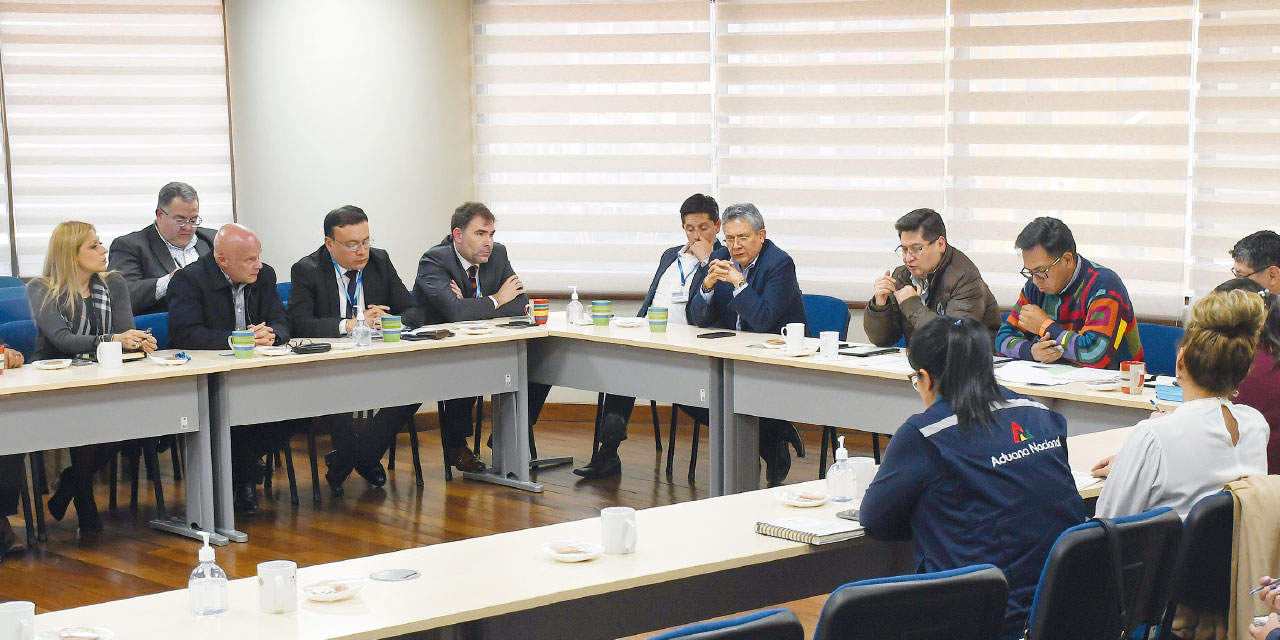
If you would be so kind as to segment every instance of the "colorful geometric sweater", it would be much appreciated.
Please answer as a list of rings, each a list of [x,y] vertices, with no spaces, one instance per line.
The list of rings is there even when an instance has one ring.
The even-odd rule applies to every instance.
[[[1019,310],[1025,303],[1040,306],[1053,322],[1046,334],[1064,347],[1063,359],[1087,367],[1118,370],[1121,362],[1128,360],[1143,360],[1143,354],[1134,313],[1127,289],[1114,271],[1079,257],[1075,275],[1060,295],[1043,294],[1031,280],[1027,281],[1006,323],[1002,324],[995,339],[997,351],[1003,355],[1024,360],[1033,360],[1031,349],[1038,337],[1017,327]]]

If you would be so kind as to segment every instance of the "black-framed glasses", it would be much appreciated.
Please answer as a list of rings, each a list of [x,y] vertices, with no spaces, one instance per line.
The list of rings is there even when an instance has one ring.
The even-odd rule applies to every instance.
[[[913,387],[917,392],[919,389],[919,380],[920,376],[918,372],[914,372],[910,374],[908,378]]]
[[[1033,270],[1026,268],[1021,269],[1020,273],[1024,278],[1029,279],[1033,278],[1043,280],[1047,278],[1049,271],[1061,261],[1066,254],[1064,253],[1050,265],[1042,269]]]
[[[1230,273],[1237,278],[1248,278],[1260,272],[1270,268],[1270,266],[1262,267],[1263,268],[1256,269],[1246,274],[1240,273],[1233,266],[1230,270]]]
[[[187,227],[198,227],[202,222],[202,218],[199,216],[189,219],[185,218],[175,217],[162,209],[158,210],[165,216],[169,218],[180,228]]]

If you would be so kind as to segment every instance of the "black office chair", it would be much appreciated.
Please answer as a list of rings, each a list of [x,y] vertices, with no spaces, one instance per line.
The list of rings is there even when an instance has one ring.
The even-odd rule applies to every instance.
[[[1179,604],[1201,611],[1222,612],[1224,619],[1229,607],[1231,583],[1231,553],[1233,538],[1234,500],[1228,492],[1222,492],[1202,498],[1190,511],[1185,522],[1173,565],[1169,599],[1161,627],[1159,638],[1166,640],[1173,637],[1171,632],[1174,615]]]
[[[733,618],[699,623],[670,631],[650,638],[650,640],[804,640],[804,630],[796,615],[788,609],[778,608],[759,611]]]
[[[1137,627],[1160,625],[1168,598],[1170,576],[1182,529],[1182,521],[1171,509],[1165,507],[1138,514],[1114,519],[1119,548],[1119,563],[1122,591],[1118,593],[1116,567],[1108,535],[1096,520],[1067,529],[1055,542],[1045,566],[1030,609],[1027,639],[1032,640],[1078,640],[1082,638],[1117,638],[1130,635]]]
[[[820,614],[814,640],[878,640],[908,638],[915,640],[998,640],[1003,625],[1009,588],[1002,571],[992,564],[982,564],[947,571],[864,580],[839,587],[828,598]]]
[[[410,415],[404,428],[408,432],[410,439],[412,461],[415,473],[415,483],[417,487],[425,487],[421,464],[417,429],[414,415]],[[394,471],[398,438],[398,434],[392,439],[388,452],[387,471]],[[367,419],[372,419],[373,409],[365,413]]]

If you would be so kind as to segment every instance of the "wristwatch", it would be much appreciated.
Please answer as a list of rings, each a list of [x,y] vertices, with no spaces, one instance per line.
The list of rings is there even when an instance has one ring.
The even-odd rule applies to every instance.
[[[740,281],[735,285],[734,286],[735,290],[737,290],[747,286],[747,282],[744,277],[744,279]]]

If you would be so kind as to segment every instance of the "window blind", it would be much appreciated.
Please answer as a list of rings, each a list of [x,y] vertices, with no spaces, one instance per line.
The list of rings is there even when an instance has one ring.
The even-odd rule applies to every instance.
[[[645,292],[662,249],[684,242],[678,218],[679,204],[691,194],[711,191],[711,109],[710,4],[704,0],[561,2],[478,0],[473,3],[473,61],[477,194],[498,216],[496,239],[507,246],[514,266],[530,291],[560,292],[575,284],[584,291]]]
[[[891,223],[909,210],[925,206],[942,210],[944,181],[946,0],[777,1],[723,0],[716,2],[718,199],[722,206],[753,201],[765,217],[769,237],[794,257],[804,292],[866,300],[874,277],[901,263],[893,251],[898,242]]]
[[[1276,229],[1280,214],[1280,79],[1280,4],[1266,0],[1200,0],[1199,51],[1196,72],[1200,86],[1197,94],[1191,242],[1192,273],[1191,282],[1195,295],[1202,295],[1230,277],[1231,259],[1227,253],[1239,238],[1261,229]]]
[[[952,183],[947,195],[950,239],[974,258],[1002,306],[1012,304],[1025,281],[1017,273],[1022,264],[1012,245],[1017,234],[1034,216],[1051,215],[1062,218],[1072,229],[1082,256],[1115,270],[1125,282],[1139,316],[1177,316],[1182,307],[1190,113],[1193,8],[1191,0],[1103,0],[994,2],[990,0],[952,0],[950,123],[948,167]]]
[[[197,188],[206,227],[232,221],[230,151],[222,8],[220,0],[78,0],[74,1],[10,2],[0,4],[0,51],[11,154],[14,222],[20,276],[40,275],[50,230],[60,221],[76,219],[94,223],[105,242],[151,223],[160,186],[178,179]]]

